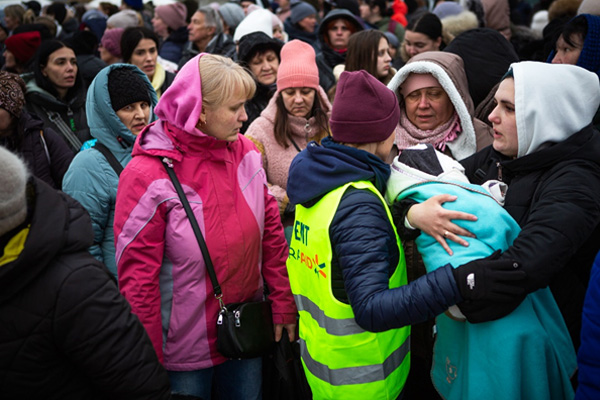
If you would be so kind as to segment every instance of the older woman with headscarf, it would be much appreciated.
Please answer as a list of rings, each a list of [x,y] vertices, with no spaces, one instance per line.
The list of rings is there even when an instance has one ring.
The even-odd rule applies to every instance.
[[[401,114],[396,134],[396,145],[399,151],[416,144],[430,143],[437,149],[449,154],[457,160],[461,160],[492,143],[492,132],[489,126],[474,117],[474,106],[468,90],[468,84],[462,59],[458,55],[442,52],[432,51],[417,55],[401,68],[387,86],[399,96],[400,102]]]
[[[396,149],[400,151],[420,143],[430,144],[458,161],[464,159],[492,143],[492,129],[483,122],[475,118],[473,102],[469,94],[468,83],[462,59],[454,54],[436,51],[428,51],[416,55],[403,67],[397,72],[388,85],[399,97],[400,117],[396,132]],[[413,374],[421,367],[423,379],[409,380],[407,391],[416,390],[434,396],[436,392],[432,385],[428,372],[432,361],[432,335],[433,321],[414,327],[413,346],[412,357],[416,360]],[[407,255],[407,268],[409,281],[416,279],[426,272],[412,236],[409,229],[402,237],[404,249]],[[399,211],[398,227],[411,227],[405,223],[403,214]]]

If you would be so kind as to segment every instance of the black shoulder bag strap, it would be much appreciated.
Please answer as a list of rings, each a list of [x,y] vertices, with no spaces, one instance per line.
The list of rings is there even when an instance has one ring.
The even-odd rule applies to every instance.
[[[223,308],[222,297],[223,295],[218,281],[216,275],[212,261],[202,233],[181,185],[172,167],[172,164],[165,158],[163,158],[162,162],[175,188],[189,220],[201,251],[205,262],[207,271],[209,275],[213,288],[215,297],[218,299],[222,309]]]
[[[101,142],[97,141],[93,147],[95,149],[102,153],[117,175],[118,177],[123,170],[123,166],[119,162],[110,150],[104,145]]]

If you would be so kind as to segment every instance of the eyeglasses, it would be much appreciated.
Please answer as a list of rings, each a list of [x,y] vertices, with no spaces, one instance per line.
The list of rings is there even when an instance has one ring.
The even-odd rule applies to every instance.
[[[415,103],[420,102],[424,94],[428,101],[433,102],[439,101],[443,99],[446,93],[442,88],[426,88],[422,89],[416,90],[404,97],[405,102],[410,103]]]

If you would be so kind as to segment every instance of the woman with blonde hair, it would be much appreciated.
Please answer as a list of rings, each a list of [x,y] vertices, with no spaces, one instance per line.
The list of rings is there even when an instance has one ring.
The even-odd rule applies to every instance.
[[[262,300],[264,295],[263,281],[267,283],[272,310],[275,340],[280,340],[284,327],[290,340],[294,338],[296,311],[287,276],[285,263],[288,253],[275,199],[268,189],[260,155],[253,144],[238,132],[247,116],[243,105],[256,92],[253,77],[227,57],[202,53],[188,62],[179,72],[170,88],[164,93],[155,110],[158,120],[144,129],[135,142],[132,159],[121,174],[117,194],[114,223],[116,258],[120,289],[144,325],[164,366],[169,372],[173,392],[208,399],[214,390],[221,399],[261,399],[262,358],[228,359],[217,350],[217,319],[220,307],[207,272],[206,264],[180,199],[165,169],[169,168],[178,177],[206,243],[226,304]]]

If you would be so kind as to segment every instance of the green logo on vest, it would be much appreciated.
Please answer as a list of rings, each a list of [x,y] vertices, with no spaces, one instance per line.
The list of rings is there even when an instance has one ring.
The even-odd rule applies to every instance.
[[[318,258],[319,260],[318,253],[311,257],[299,249],[295,249],[290,246],[289,251],[289,256],[291,259],[298,260],[302,264],[314,271],[317,276],[321,275],[322,277],[326,278],[327,276],[323,270],[327,265],[324,263],[319,263]],[[300,221],[296,221],[294,227],[294,238],[296,242],[304,247],[308,247],[308,242],[310,227]]]

